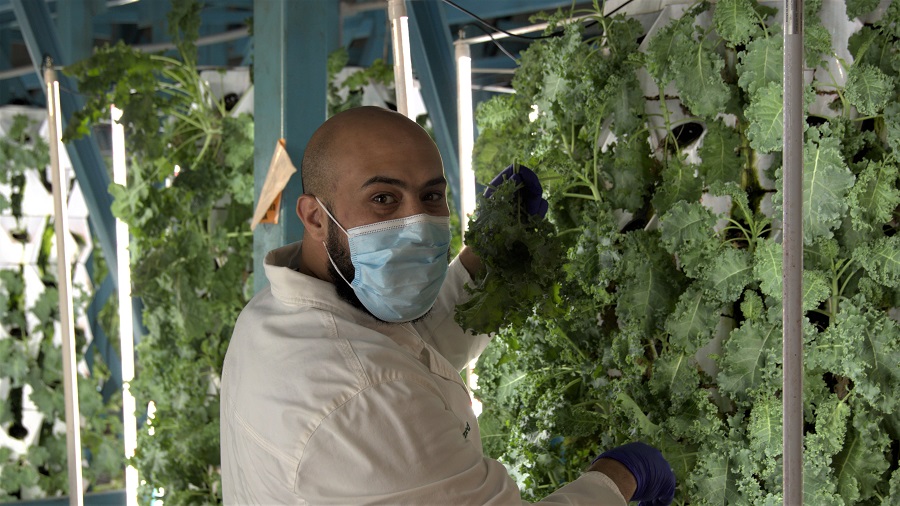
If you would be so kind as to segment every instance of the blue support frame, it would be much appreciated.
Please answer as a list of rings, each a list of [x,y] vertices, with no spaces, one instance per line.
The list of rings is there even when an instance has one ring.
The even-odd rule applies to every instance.
[[[93,339],[89,345],[89,352],[85,354],[85,359],[89,369],[93,371],[94,357],[93,353],[97,352],[102,357],[110,372],[110,380],[105,383],[101,392],[103,401],[107,402],[114,393],[122,388],[122,369],[120,356],[117,351],[112,347],[107,335],[99,323],[99,313],[115,290],[111,279],[108,275],[94,292],[93,298],[86,311],[87,316],[90,323]],[[93,276],[92,268],[88,271]]]
[[[266,253],[272,249],[301,239],[303,231],[302,224],[296,214],[296,201],[303,192],[299,169],[306,144],[320,124],[326,119],[327,73],[327,56],[339,46],[338,30],[340,21],[339,2],[314,0],[267,0],[254,3],[254,57],[255,201],[257,201],[278,139],[285,139],[288,154],[298,170],[291,178],[283,193],[278,223],[257,226],[254,232],[254,290],[258,291],[267,285],[263,264]]]
[[[407,0],[407,10],[409,17],[413,69],[420,82],[423,99],[433,126],[437,145],[441,154],[448,183],[453,190],[452,197],[457,210],[460,209],[459,182],[457,100],[455,60],[449,28],[440,2],[420,2]]]
[[[93,43],[93,25],[92,20],[94,13],[95,0],[68,0],[63,2],[59,2],[57,6],[57,27],[62,51],[61,58],[68,63],[73,63],[89,57],[92,51]]]

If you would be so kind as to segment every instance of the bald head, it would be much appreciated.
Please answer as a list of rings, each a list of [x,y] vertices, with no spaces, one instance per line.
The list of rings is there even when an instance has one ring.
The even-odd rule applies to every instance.
[[[364,156],[367,151],[388,146],[399,145],[401,140],[405,142],[427,143],[437,151],[436,147],[426,131],[417,124],[399,113],[375,106],[366,106],[347,110],[334,116],[321,125],[312,136],[305,150],[301,166],[301,176],[304,193],[317,196],[326,201],[331,202],[335,194],[341,169],[341,156]]]

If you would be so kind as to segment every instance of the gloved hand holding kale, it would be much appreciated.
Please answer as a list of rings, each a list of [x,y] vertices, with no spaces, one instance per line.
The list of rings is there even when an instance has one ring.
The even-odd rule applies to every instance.
[[[549,203],[543,198],[541,184],[535,173],[526,166],[510,165],[492,180],[483,196],[479,197],[475,213],[466,232],[466,244],[476,252],[485,266],[486,275],[474,288],[466,287],[475,294],[468,302],[457,307],[457,321],[465,328],[477,333],[495,332],[505,325],[512,324],[521,325],[537,304],[542,306],[542,312],[558,311],[560,273],[565,251],[556,237],[555,225],[544,219]]]

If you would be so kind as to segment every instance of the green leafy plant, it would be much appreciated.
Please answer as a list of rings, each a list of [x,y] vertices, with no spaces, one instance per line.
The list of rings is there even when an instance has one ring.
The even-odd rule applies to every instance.
[[[12,234],[24,243],[36,239],[40,249],[35,267],[40,277],[36,282],[42,284],[39,299],[27,302],[25,266],[0,270],[0,324],[7,335],[0,340],[0,363],[4,364],[0,377],[8,387],[4,402],[0,403],[0,425],[10,438],[23,441],[30,437],[32,442],[23,453],[10,447],[0,447],[0,501],[51,497],[68,492],[66,433],[57,426],[65,423],[65,403],[62,373],[62,351],[54,327],[59,320],[56,266],[51,260],[54,232],[52,217],[48,216],[41,238],[28,238],[28,229],[22,225],[22,203],[28,172],[37,175],[38,180],[45,180],[49,156],[47,144],[37,133],[37,125],[25,115],[16,115],[5,138],[0,138],[0,163],[5,169],[0,176],[0,183],[9,185],[9,198],[0,193],[0,212],[9,211],[19,227]],[[80,405],[85,488],[91,492],[112,488],[121,488],[123,475],[120,414],[122,402],[115,395],[105,403],[100,391],[110,375],[105,365],[95,357],[90,376],[77,375]],[[36,427],[37,434],[31,434],[23,420],[27,410],[36,410],[41,418]],[[76,362],[85,358],[85,336],[83,329],[76,327]]]
[[[498,168],[517,161],[537,169],[550,203],[550,235],[527,245],[533,248],[554,240],[569,251],[564,265],[548,278],[539,262],[514,275],[540,284],[544,294],[559,294],[560,307],[549,308],[539,302],[496,325],[497,337],[478,362],[478,395],[486,407],[480,419],[486,452],[506,463],[528,498],[539,498],[577,476],[598,450],[640,438],[659,447],[672,465],[679,482],[675,504],[773,504],[781,502],[781,336],[780,151],[782,143],[782,33],[773,19],[777,11],[750,0],[699,2],[653,34],[646,35],[637,20],[591,13],[601,34],[587,37],[583,25],[559,21],[568,13],[555,15],[547,33],[562,29],[562,35],[532,44],[522,55],[513,83],[517,94],[495,98],[479,106],[475,166],[480,180],[488,180]],[[892,2],[882,17],[851,35],[847,49],[853,59],[841,58],[818,14],[822,2],[806,3],[805,65],[816,71],[806,94],[803,306],[805,313],[804,440],[804,504],[892,504],[900,500],[898,389],[900,385],[900,328],[894,316],[900,288],[898,253],[898,165],[897,48],[900,6]],[[491,237],[469,237],[473,244],[503,243],[519,219],[511,203],[505,213],[491,209]],[[516,265],[503,250],[482,248],[482,257],[499,268]],[[486,293],[481,309],[502,314],[507,302]],[[875,9],[871,2],[847,2],[853,16]],[[465,324],[471,315],[458,313]]]
[[[559,285],[556,281],[557,270],[562,265],[563,250],[559,242],[554,241],[552,224],[522,212],[517,214],[517,220],[509,220],[510,209],[518,208],[515,182],[503,182],[489,199],[479,195],[477,216],[471,221],[469,246],[480,252],[484,259],[486,273],[474,289],[468,289],[475,295],[457,309],[457,319],[475,333],[489,333],[504,324],[523,325],[533,307],[542,314],[551,316],[561,301],[558,293]]]
[[[90,98],[86,106],[70,124],[66,134],[79,135],[108,114],[110,103],[122,109],[127,144],[129,180],[127,186],[110,185],[114,214],[129,225],[131,234],[132,293],[144,303],[143,322],[147,330],[136,347],[136,377],[130,387],[137,400],[139,418],[147,420],[138,433],[138,448],[133,462],[142,478],[144,498],[162,494],[166,504],[221,503],[219,463],[219,416],[218,379],[234,321],[251,294],[252,235],[248,227],[253,205],[253,124],[250,115],[231,115],[224,101],[214,97],[197,69],[195,40],[198,35],[201,5],[196,2],[174,2],[169,17],[169,32],[178,49],[176,56],[146,54],[121,44],[100,49],[92,57],[66,69],[79,81],[79,90]]]

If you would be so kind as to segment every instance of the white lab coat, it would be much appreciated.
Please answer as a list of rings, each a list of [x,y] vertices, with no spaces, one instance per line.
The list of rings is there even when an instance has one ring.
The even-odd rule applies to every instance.
[[[483,455],[480,434],[467,390],[458,372],[487,345],[489,337],[468,335],[454,322],[454,307],[466,295],[462,285],[471,278],[458,260],[452,262],[441,293],[430,315],[419,324],[387,325],[339,299],[332,284],[297,272],[300,244],[296,243],[269,252],[264,263],[270,285],[253,298],[238,318],[225,360],[221,393],[221,444],[223,495],[226,504],[404,504],[427,505],[468,504],[522,504],[519,491],[502,464]],[[590,471],[550,496],[541,504],[626,504],[615,484],[603,474]]]

